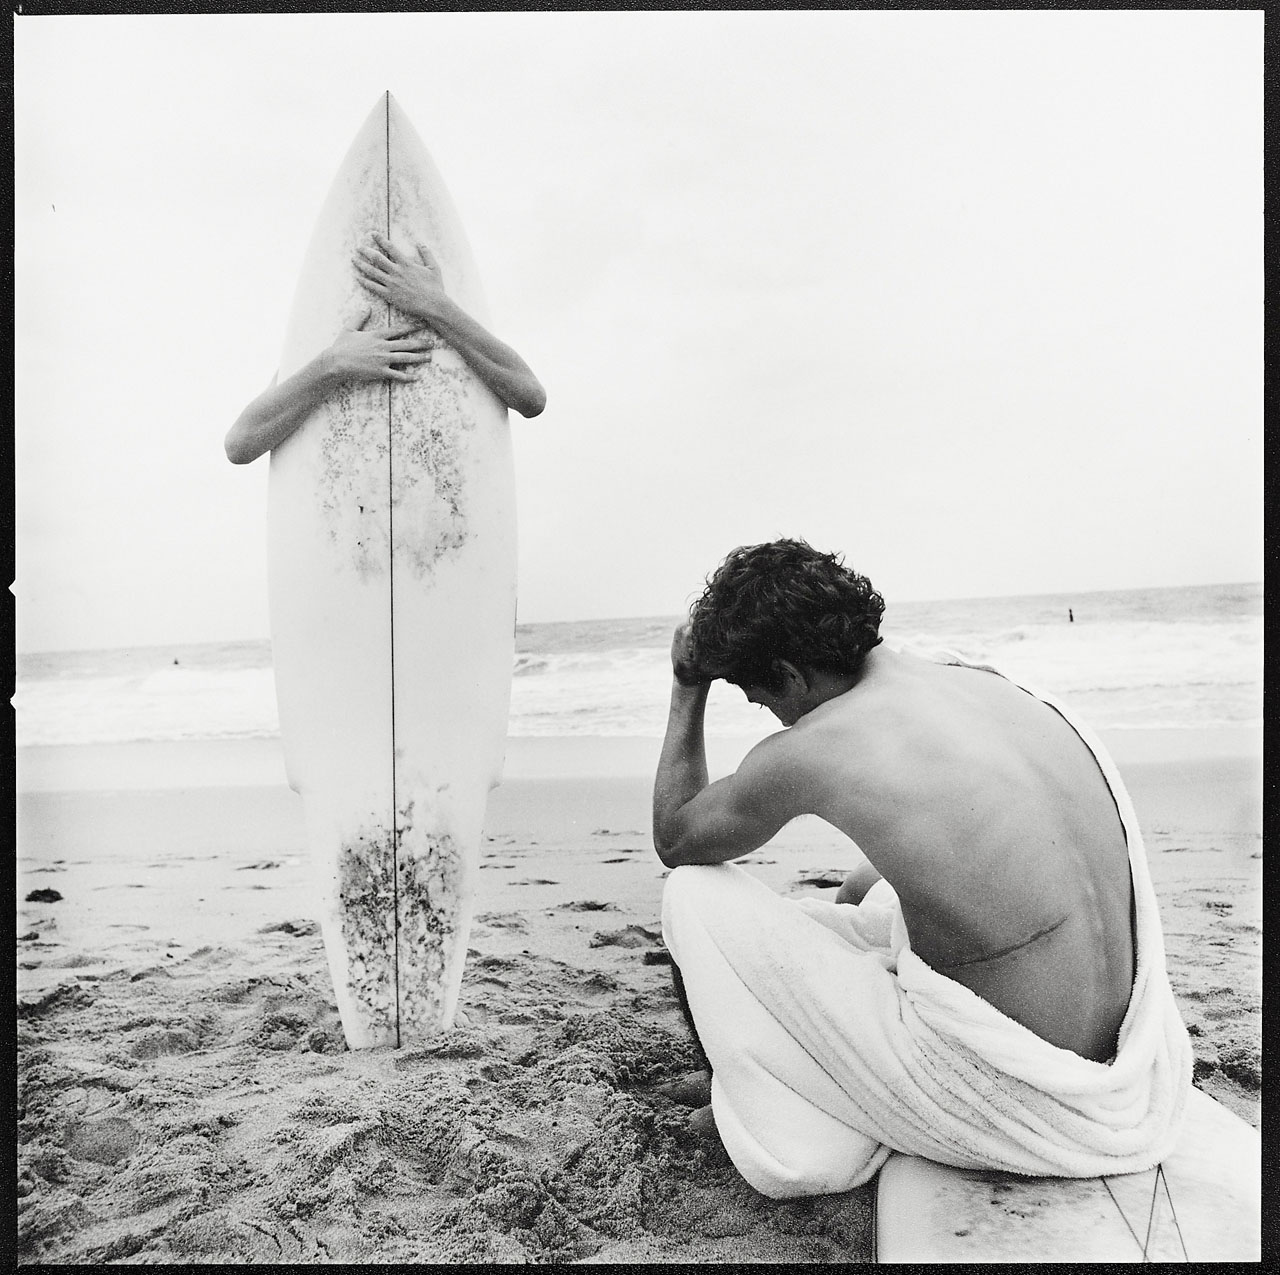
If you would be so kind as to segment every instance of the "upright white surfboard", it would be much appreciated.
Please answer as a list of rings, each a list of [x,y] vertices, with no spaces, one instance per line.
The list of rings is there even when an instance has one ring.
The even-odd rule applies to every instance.
[[[516,568],[514,482],[507,411],[450,347],[439,341],[416,384],[347,385],[272,453],[269,498],[269,586],[276,687],[289,781],[303,800],[322,928],[344,1032],[350,1047],[406,1044],[452,1024],[462,975],[487,791],[500,780],[513,660]],[[486,307],[471,254],[448,193],[422,142],[389,92],[379,100],[343,160],[322,210],[305,258],[279,367],[281,381],[309,361],[372,305],[374,325],[406,321],[360,287],[351,260],[376,229],[410,252],[424,243],[441,265],[445,289],[469,314],[486,323]]]

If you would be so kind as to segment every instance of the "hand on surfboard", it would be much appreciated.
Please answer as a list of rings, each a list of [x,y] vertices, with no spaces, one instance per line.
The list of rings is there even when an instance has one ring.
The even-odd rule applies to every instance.
[[[481,382],[507,406],[527,417],[537,416],[545,407],[546,395],[537,379],[521,357],[469,315],[445,293],[441,270],[429,248],[418,246],[416,259],[395,246],[384,234],[373,233],[373,246],[361,246],[352,260],[361,285],[378,300],[427,325],[462,357]]]
[[[417,381],[417,366],[429,360],[438,339],[417,323],[365,329],[373,311],[369,308],[356,322],[343,327],[332,344],[281,382],[277,378],[242,411],[225,439],[226,456],[235,464],[246,464],[286,441],[333,391],[346,382]]]
[[[419,245],[417,260],[397,248],[385,235],[374,232],[374,247],[359,247],[353,260],[362,285],[375,296],[405,314],[429,320],[437,316],[446,297],[441,269],[429,249]]]
[[[415,372],[406,369],[427,361],[436,342],[433,336],[422,331],[420,325],[412,323],[389,327],[364,328],[373,313],[370,308],[353,326],[345,327],[338,335],[328,352],[334,370],[342,380],[367,381],[383,380],[410,381],[417,379]]]

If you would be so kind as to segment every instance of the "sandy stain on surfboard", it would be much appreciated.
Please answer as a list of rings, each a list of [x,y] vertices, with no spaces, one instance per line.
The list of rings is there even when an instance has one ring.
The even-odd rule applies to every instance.
[[[393,475],[392,496],[395,519],[395,547],[398,565],[409,567],[416,579],[428,578],[438,561],[464,547],[471,533],[467,504],[467,470],[475,421],[467,409],[473,376],[454,352],[438,345],[421,382],[430,381],[430,391],[402,395],[398,411],[393,406]]]
[[[324,405],[324,427],[320,447],[320,481],[317,486],[317,496],[331,542],[350,546],[352,566],[360,580],[367,580],[385,576],[390,559],[390,522],[386,476],[388,448],[386,432],[368,428],[371,399],[385,398],[385,389],[345,383]]]
[[[401,1027],[413,1029],[442,1025],[444,1006],[442,997],[448,957],[461,928],[463,857],[453,836],[446,831],[429,832],[414,826],[412,801],[402,811],[398,833],[398,898],[399,920],[398,942],[401,952],[413,951],[416,976],[412,983],[403,980],[400,989]]]
[[[374,1033],[393,1033],[397,1025],[397,1007],[394,983],[389,976],[393,969],[395,901],[393,835],[388,829],[370,829],[344,844],[339,859],[339,897],[341,901],[341,931],[347,954],[347,984],[352,997],[361,1006],[365,1022]]]
[[[339,896],[342,904],[341,929],[347,955],[349,991],[373,1029],[391,1032],[397,1028],[415,1030],[442,1026],[443,1011],[442,988],[449,951],[461,927],[462,856],[453,836],[445,830],[431,831],[415,826],[413,800],[401,807],[394,839],[388,829],[367,829],[344,845],[339,864]],[[396,989],[390,974],[395,965],[390,958],[397,944],[402,952],[412,952],[415,980]],[[392,876],[392,840],[397,845],[395,881]]]
[[[393,387],[392,427],[394,536],[398,567],[407,567],[418,580],[428,578],[439,560],[460,550],[471,535],[466,500],[476,415],[467,409],[479,388],[474,375],[457,353],[429,329],[425,333],[431,340],[431,358],[419,367],[418,383]],[[393,240],[413,257],[418,242],[437,244],[437,260],[447,292],[458,263],[440,255],[443,245],[454,242],[456,231],[439,220],[438,204],[420,169],[408,164],[388,186],[388,210]],[[391,114],[390,150],[397,150],[396,115]],[[409,321],[397,314],[392,322]]]
[[[473,375],[444,343],[435,337],[430,361],[422,365],[418,384],[394,387],[390,431],[368,426],[380,397],[385,420],[385,388],[346,384],[325,403],[317,496],[331,542],[350,546],[352,568],[362,581],[384,576],[391,561],[393,542],[398,567],[407,567],[417,580],[429,577],[438,560],[463,548],[470,534],[467,503],[468,467],[475,422],[467,407],[475,388]]]
[[[466,495],[475,421],[468,407],[478,388],[473,372],[436,333],[422,328],[432,358],[419,365],[416,383],[345,384],[323,404],[317,496],[331,543],[348,546],[352,568],[362,582],[386,575],[394,547],[397,570],[408,569],[415,579],[428,580],[438,560],[463,548],[470,534]],[[388,184],[382,157],[371,154],[368,164],[351,173],[350,185],[356,210],[346,248],[350,259],[369,244],[373,230],[385,231],[389,212],[393,240],[412,255],[415,242],[441,243],[450,228],[434,223],[435,201],[422,181],[401,179]],[[351,292],[343,308],[343,326],[353,326],[369,311],[367,326],[394,326],[415,321],[409,316],[387,310],[362,289],[351,266]],[[456,263],[440,261],[446,282]],[[391,397],[390,430],[386,429],[388,393]]]

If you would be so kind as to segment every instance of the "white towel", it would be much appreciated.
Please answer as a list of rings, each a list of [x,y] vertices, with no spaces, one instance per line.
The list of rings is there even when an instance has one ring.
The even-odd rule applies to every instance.
[[[1046,1042],[962,985],[934,971],[911,951],[896,894],[880,881],[857,907],[813,899],[785,900],[733,864],[678,867],[668,877],[663,900],[663,936],[680,970],[701,1041],[713,1068],[712,1107],[722,1142],[742,1176],[765,1195],[779,1198],[844,1191],[872,1177],[893,1149],[953,1165],[1039,1175],[1081,1177],[1138,1171],[1155,1165],[1173,1148],[1191,1081],[1191,1047],[1167,979],[1158,911],[1134,810],[1114,765],[1102,745],[1053,698],[1022,686],[1062,714],[1091,750],[1113,794],[1127,838],[1135,904],[1136,971],[1133,991],[1112,1062],[1098,1063]]]

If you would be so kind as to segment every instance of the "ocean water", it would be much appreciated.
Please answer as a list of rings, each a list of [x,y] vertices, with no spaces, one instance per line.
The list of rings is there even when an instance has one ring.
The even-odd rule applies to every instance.
[[[970,659],[994,664],[1063,699],[1097,729],[1182,728],[1261,723],[1263,629],[1261,584],[1241,584],[889,604],[882,627],[887,644],[926,649],[949,648]],[[269,641],[244,642],[18,655],[15,702],[18,745],[270,737],[278,733]],[[671,617],[519,625],[513,674],[510,734],[661,737],[667,718]],[[760,737],[777,726],[770,714],[746,703],[739,690],[717,683],[708,709],[707,734],[722,737]]]

